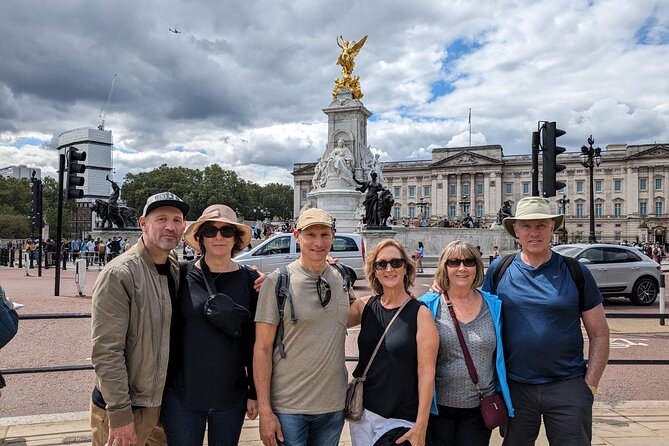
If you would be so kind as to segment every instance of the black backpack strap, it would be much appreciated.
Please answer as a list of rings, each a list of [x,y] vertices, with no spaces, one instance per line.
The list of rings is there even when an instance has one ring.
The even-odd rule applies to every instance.
[[[331,266],[333,266],[338,270],[342,277],[343,281],[343,289],[344,289],[347,294],[348,294],[351,283],[351,276],[349,270],[347,266],[339,262],[333,265]]]
[[[281,358],[286,358],[285,347],[283,343],[284,325],[283,321],[285,312],[285,304],[287,299],[290,303],[291,311],[291,323],[296,323],[298,319],[295,312],[292,296],[290,292],[290,270],[285,266],[278,268],[278,278],[276,288],[277,305],[279,314],[279,323],[277,327],[277,331],[275,336],[274,347],[279,349],[279,351]]]
[[[491,294],[497,294],[497,287],[500,281],[502,276],[514,260],[516,254],[514,252],[513,254],[509,254],[503,257],[493,272],[492,279],[492,284]]]
[[[561,256],[565,262],[567,266],[570,273],[571,277],[577,288],[579,295],[579,312],[583,312],[584,308],[585,300],[585,279],[583,273],[580,266],[580,262],[574,258],[565,256]]]

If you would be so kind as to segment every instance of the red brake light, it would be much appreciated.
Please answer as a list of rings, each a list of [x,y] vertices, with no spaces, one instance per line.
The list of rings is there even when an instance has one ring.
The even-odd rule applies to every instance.
[[[361,239],[362,251],[361,249],[362,254],[363,262],[365,258],[365,242],[364,238]]]

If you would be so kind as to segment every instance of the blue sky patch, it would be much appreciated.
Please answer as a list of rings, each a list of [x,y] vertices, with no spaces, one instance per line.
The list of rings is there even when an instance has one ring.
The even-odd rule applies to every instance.
[[[637,44],[648,45],[665,45],[669,43],[669,24],[659,23],[655,16],[649,16],[642,26],[635,32],[635,39]]]
[[[18,148],[27,145],[37,146],[41,146],[45,141],[42,140],[38,138],[32,137],[21,137],[23,138],[19,138],[12,144],[11,145]]]
[[[432,102],[439,97],[447,95],[453,92],[455,88],[453,84],[455,80],[467,75],[467,73],[454,73],[453,68],[458,60],[476,51],[484,45],[475,40],[457,39],[447,47],[447,58],[443,61],[441,70],[442,74],[446,79],[439,79],[431,85],[431,96],[428,102]]]

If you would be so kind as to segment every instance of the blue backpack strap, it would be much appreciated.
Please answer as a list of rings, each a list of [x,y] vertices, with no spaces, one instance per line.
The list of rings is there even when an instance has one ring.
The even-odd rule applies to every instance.
[[[283,343],[284,327],[284,322],[283,322],[285,311],[284,312],[286,300],[290,301],[291,313],[291,323],[296,323],[298,319],[295,312],[292,296],[290,292],[290,270],[285,266],[283,266],[278,269],[278,278],[275,291],[277,299],[277,304],[279,315],[279,323],[277,327],[277,331],[275,336],[274,347],[278,348],[281,358],[286,358],[285,347]]]

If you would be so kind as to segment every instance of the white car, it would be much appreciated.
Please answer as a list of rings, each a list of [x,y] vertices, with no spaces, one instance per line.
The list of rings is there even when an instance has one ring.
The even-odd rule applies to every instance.
[[[604,297],[611,296],[623,296],[629,298],[633,304],[646,306],[654,303],[659,292],[660,278],[662,274],[660,265],[635,248],[626,246],[606,244],[565,244],[556,246],[552,250],[562,255],[572,257],[585,264],[593,276],[601,293]]]
[[[242,265],[257,265],[261,271],[267,274],[282,266],[289,264],[298,258],[300,254],[300,248],[292,233],[277,233],[250,250],[239,254],[233,260]],[[334,238],[333,245],[329,255],[338,259],[352,271],[351,278],[352,285],[359,278],[364,276],[364,259],[365,251],[364,240],[360,234],[350,233],[341,233],[337,232]]]

